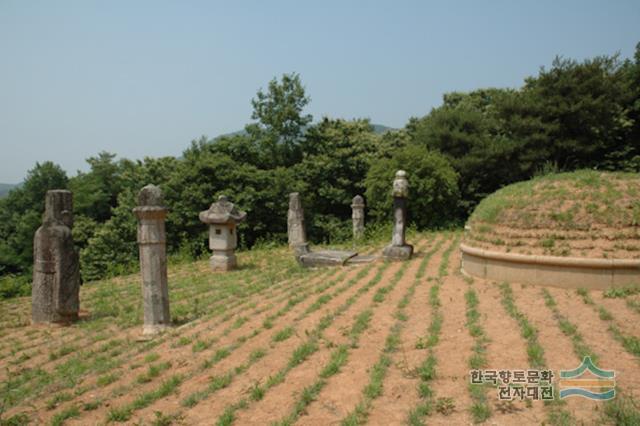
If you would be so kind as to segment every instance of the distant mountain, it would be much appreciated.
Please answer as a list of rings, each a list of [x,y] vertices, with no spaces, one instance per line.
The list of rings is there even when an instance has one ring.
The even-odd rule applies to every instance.
[[[370,124],[373,128],[374,133],[379,134],[380,134],[384,133],[388,131],[397,130],[397,129],[386,126],[379,124]],[[246,130],[242,129],[237,131],[224,134],[218,136],[216,139],[222,137],[230,137],[238,135],[245,135],[247,134]]]
[[[10,190],[18,186],[18,184],[10,184],[0,183],[0,198],[4,197],[8,194]]]

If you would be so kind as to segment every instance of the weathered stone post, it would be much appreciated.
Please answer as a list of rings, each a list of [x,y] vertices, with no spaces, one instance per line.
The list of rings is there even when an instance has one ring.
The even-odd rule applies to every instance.
[[[81,283],[79,268],[78,254],[74,247],[71,229],[73,225],[73,206],[72,193],[67,190],[51,190],[46,193],[43,223],[34,234],[34,258],[32,292],[32,323],[68,323],[78,319],[79,303],[79,287]]]
[[[165,220],[168,210],[163,205],[163,196],[160,188],[153,185],[147,185],[138,193],[138,206],[132,210],[138,219],[137,241],[139,245],[140,265],[142,280],[143,305],[144,315],[143,336],[152,336],[162,331],[170,326],[170,318],[167,271]]]
[[[288,227],[288,242],[290,247],[293,248],[296,258],[310,252],[308,242],[307,242],[304,218],[304,211],[301,202],[299,193],[289,193],[289,200],[288,219],[287,223]]]
[[[237,262],[234,252],[237,246],[237,231],[236,226],[246,219],[247,213],[237,210],[234,204],[230,202],[226,196],[221,195],[216,203],[212,203],[208,210],[200,212],[199,217],[202,222],[209,225],[209,246],[213,253],[210,259],[210,265],[212,270],[217,271],[228,271],[236,268]]]
[[[405,243],[406,222],[407,212],[408,183],[405,171],[399,169],[396,173],[393,185],[393,191],[394,225],[391,244],[384,249],[383,254],[386,258],[393,260],[407,260],[411,258],[413,251],[413,246]]]
[[[364,208],[365,206],[363,196],[357,195],[353,198],[351,207],[352,207],[353,234],[354,241],[360,241],[364,235]]]

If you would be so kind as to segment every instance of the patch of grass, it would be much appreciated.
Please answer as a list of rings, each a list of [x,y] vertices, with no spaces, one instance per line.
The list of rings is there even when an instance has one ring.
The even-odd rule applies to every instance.
[[[78,350],[78,347],[77,347],[73,345],[64,345],[56,351],[50,352],[49,355],[49,360],[52,361],[56,360],[62,357]]]
[[[513,292],[509,284],[505,282],[499,285],[502,298],[501,302],[507,312],[518,324],[520,328],[522,337],[526,339],[527,343],[527,352],[529,361],[532,367],[537,368],[543,368],[545,365],[544,354],[544,350],[537,340],[537,331],[533,325],[528,320],[524,314],[519,311],[515,304],[513,296]]]
[[[51,410],[55,408],[62,402],[71,401],[74,397],[71,393],[65,392],[60,392],[55,395],[50,399],[48,400],[46,404],[46,408],[47,410]]]
[[[613,320],[613,315],[602,306],[599,306],[598,308],[599,318],[604,321],[609,321]]]
[[[104,387],[118,380],[120,376],[120,374],[116,372],[112,372],[112,373],[105,374],[98,377],[96,382],[97,386],[102,387]]]
[[[107,421],[123,422],[129,420],[133,412],[147,407],[157,400],[167,396],[175,391],[179,387],[183,380],[182,375],[174,375],[165,381],[157,388],[151,391],[144,393],[139,396],[131,403],[119,408],[112,408],[107,415]]]
[[[136,377],[136,382],[141,384],[150,382],[157,377],[163,372],[169,369],[173,365],[169,362],[163,362],[161,363],[149,365],[146,372]]]
[[[207,342],[200,340],[198,340],[192,344],[192,352],[195,353],[203,351],[207,349],[211,346],[212,342]]]
[[[160,358],[160,355],[156,353],[148,353],[144,358],[144,362],[146,363],[150,363],[154,362]]]
[[[310,355],[314,353],[318,350],[318,346],[316,340],[311,340],[302,344],[295,349],[289,361],[288,366],[292,368],[300,364],[306,360]]]
[[[606,420],[608,420],[614,424],[624,426],[635,426],[640,424],[640,405],[637,401],[630,397],[621,395],[619,391],[615,398],[605,403],[603,414]]]
[[[453,398],[447,397],[439,397],[435,402],[435,408],[437,412],[445,416],[452,414],[455,410],[455,403]]]
[[[294,330],[293,327],[289,326],[276,333],[273,337],[272,340],[275,342],[280,342],[285,340],[292,336],[294,334]]]
[[[249,363],[253,363],[262,358],[266,355],[266,350],[261,348],[260,348],[253,350],[249,356]]]
[[[77,417],[80,415],[80,411],[78,407],[74,405],[74,406],[69,407],[54,416],[51,422],[51,426],[59,426],[63,425],[65,421],[71,418]]]
[[[608,289],[603,292],[603,296],[607,298],[625,298],[628,296],[633,295],[640,294],[640,285],[631,285],[633,286],[628,286],[613,288]]]
[[[91,411],[95,410],[101,406],[102,404],[102,400],[100,399],[96,399],[96,400],[85,402],[83,405],[83,411]]]
[[[576,325],[572,324],[569,320],[560,313],[552,296],[548,289],[544,288],[541,291],[545,300],[550,300],[554,303],[547,304],[550,308],[561,332],[571,338],[573,349],[578,358],[581,360],[588,356],[592,359],[594,363],[598,363],[598,356],[586,344],[577,329]]]

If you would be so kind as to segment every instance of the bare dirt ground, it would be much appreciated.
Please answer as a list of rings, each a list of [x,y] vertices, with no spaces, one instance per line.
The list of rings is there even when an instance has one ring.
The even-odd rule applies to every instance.
[[[150,342],[138,342],[141,319],[138,276],[133,275],[84,286],[81,297],[87,318],[70,327],[32,327],[29,323],[29,298],[0,302],[0,424],[100,425],[104,424],[265,425],[439,424],[443,425],[492,424],[502,425],[543,424],[640,424],[640,369],[640,301],[637,290],[605,297],[603,292],[581,292],[468,279],[460,274],[459,231],[414,235],[415,255],[409,262],[377,263],[344,268],[304,270],[296,266],[290,254],[284,249],[239,254],[240,270],[226,274],[210,274],[205,262],[170,267],[172,313],[177,320],[174,329]],[[526,400],[500,401],[497,387],[470,385],[470,370],[512,370],[547,369],[555,372],[554,389],[559,394],[559,371],[577,369],[584,355],[590,355],[600,369],[615,370],[617,396],[613,403],[573,397],[548,403]]]

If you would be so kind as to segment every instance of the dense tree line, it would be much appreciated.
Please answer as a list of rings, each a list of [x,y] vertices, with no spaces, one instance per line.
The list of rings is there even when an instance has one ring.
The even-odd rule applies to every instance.
[[[447,93],[442,104],[421,118],[411,118],[403,129],[376,134],[368,120],[347,120],[324,118],[315,123],[303,110],[310,101],[297,74],[274,79],[252,99],[253,119],[242,134],[193,141],[180,158],[146,158],[141,161],[115,160],[115,155],[105,152],[88,159],[90,171],[69,178],[60,167],[49,162],[35,165],[22,185],[0,201],[0,274],[21,275],[26,283],[30,277],[33,233],[40,224],[46,189],[67,188],[74,192],[75,212],[74,238],[80,251],[82,274],[85,281],[124,271],[137,260],[136,223],[132,213],[138,189],[151,182],[162,187],[170,211],[167,221],[169,252],[192,258],[206,252],[207,228],[199,222],[197,214],[222,194],[228,195],[241,209],[248,211],[248,219],[240,228],[242,247],[286,239],[287,194],[294,191],[302,192],[311,240],[332,241],[349,238],[350,201],[355,194],[365,194],[370,221],[388,221],[391,213],[389,192],[394,170],[401,168],[408,170],[411,187],[410,221],[419,228],[438,227],[462,223],[480,200],[502,186],[549,171],[567,171],[582,168],[640,171],[640,43],[633,59],[621,60],[616,56],[602,56],[580,62],[556,57],[550,69],[541,69],[536,77],[528,77],[520,89],[482,89],[467,93]],[[0,296],[17,291],[0,287]]]

